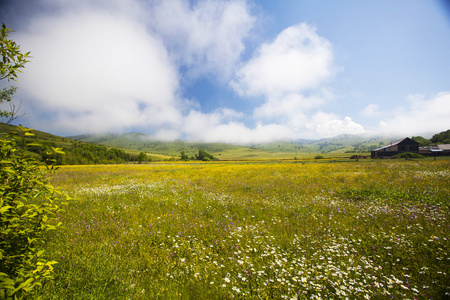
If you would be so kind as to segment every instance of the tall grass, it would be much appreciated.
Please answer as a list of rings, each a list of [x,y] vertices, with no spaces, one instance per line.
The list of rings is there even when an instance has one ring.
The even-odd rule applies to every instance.
[[[76,198],[59,217],[64,227],[53,234],[47,243],[47,256],[60,262],[55,266],[56,280],[44,286],[41,294],[43,299],[228,299],[381,299],[385,298],[440,299],[450,294],[450,245],[449,241],[450,165],[449,161],[384,161],[367,163],[216,163],[95,166],[63,167],[52,181]]]

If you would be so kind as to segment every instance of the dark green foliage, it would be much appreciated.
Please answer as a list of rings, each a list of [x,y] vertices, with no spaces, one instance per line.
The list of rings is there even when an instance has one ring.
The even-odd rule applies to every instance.
[[[134,160],[134,157],[131,155],[126,153],[122,150],[114,148],[108,148],[104,146],[85,143],[74,143],[72,148],[62,148],[66,154],[65,156],[58,156],[56,157],[58,164],[103,164],[118,163],[122,163]]]
[[[53,278],[52,272],[55,261],[48,261],[44,258],[42,249],[47,231],[56,229],[62,224],[57,222],[57,213],[61,210],[58,203],[63,199],[69,199],[69,197],[49,184],[49,175],[53,173],[55,169],[44,164],[31,157],[25,155],[25,142],[24,137],[18,146],[15,136],[0,141],[0,268],[0,299],[20,298],[24,295],[34,293],[37,287],[42,285],[42,282]],[[30,129],[21,128],[24,136],[31,136]],[[61,154],[60,149],[53,149],[54,154]]]
[[[325,158],[321,155],[317,155],[313,158],[316,159],[323,159]]]
[[[198,160],[207,161],[215,159],[214,156],[206,152],[205,150],[201,149],[200,149],[198,153],[197,155],[196,153],[195,159]]]
[[[413,136],[412,139],[413,140],[418,143],[419,143],[420,146],[427,146],[432,145],[432,142],[428,139],[425,138],[421,136]]]
[[[201,149],[197,152],[199,153],[194,155],[196,156],[191,156],[189,159],[189,156],[183,151],[180,152],[181,158],[181,160],[186,160],[184,161],[191,160],[197,160],[208,161],[217,159],[215,157],[204,150],[202,149]]]
[[[18,75],[21,71],[21,70],[28,61],[27,57],[29,56],[30,52],[24,54],[20,52],[20,46],[14,41],[8,38],[13,29],[8,29],[3,22],[2,27],[0,31],[0,53],[1,57],[0,66],[0,80],[6,79],[8,80],[16,80]]]
[[[433,135],[434,136],[430,139],[432,143],[441,144],[450,144],[450,128],[449,130],[441,132],[437,134]]]
[[[140,164],[145,161],[147,160],[147,156],[144,152],[140,152],[137,157],[137,160],[139,164]]]
[[[21,70],[28,61],[27,56],[28,58],[30,52],[23,54],[20,50],[20,46],[14,41],[9,38],[9,34],[13,31],[7,27],[3,22],[0,31],[0,80],[6,79],[16,81],[18,73],[22,72]],[[6,88],[2,88],[0,91],[0,104],[5,103],[9,103],[10,107],[10,110],[0,110],[0,120],[5,119],[7,124],[21,116],[17,115],[19,107],[17,109],[12,100],[17,88],[13,86]]]
[[[54,168],[40,162],[31,156],[26,154],[27,143],[24,137],[31,137],[30,129],[18,127],[21,132],[21,138],[17,139],[17,135],[11,134],[0,139],[0,299],[20,299],[29,294],[35,294],[37,287],[42,285],[45,281],[53,278],[53,265],[57,261],[48,261],[43,257],[44,252],[43,247],[47,231],[55,229],[62,224],[57,222],[57,213],[61,210],[58,205],[59,200],[70,198],[49,184],[49,175],[54,172]],[[0,79],[15,80],[26,62],[29,53],[21,54],[19,45],[8,38],[10,31],[3,23],[0,33]],[[0,103],[7,102],[11,103],[16,87],[1,89]],[[10,121],[16,118],[17,111],[13,104],[10,111],[0,111],[0,117],[5,117]],[[64,154],[57,148],[53,148],[44,155],[59,155]],[[27,145],[37,152],[38,148],[36,144],[31,143]]]
[[[56,136],[47,133],[36,131],[32,131],[36,135],[25,137],[26,144],[24,149],[27,154],[42,162],[43,162],[49,159],[54,159],[56,164],[61,165],[70,164],[68,165],[79,164],[101,164],[124,163],[137,160],[138,158],[120,149],[94,144],[77,141],[62,137]],[[17,127],[12,125],[0,124],[0,132],[9,133],[17,130]],[[46,152],[51,152],[51,148],[61,148],[66,155],[56,154],[49,154]]]
[[[406,152],[404,153],[398,154],[392,157],[395,158],[424,158],[424,156],[416,153]]]
[[[185,161],[189,160],[188,154],[187,156],[184,151],[182,151],[180,152],[181,158],[181,160],[185,160]]]
[[[50,159],[56,160],[56,164],[61,165],[86,164],[99,164],[122,163],[130,161],[134,159],[131,155],[126,153],[122,150],[114,148],[108,148],[104,146],[85,143],[75,143],[70,147],[64,147],[63,152],[67,155],[53,154],[48,154],[46,150],[57,145],[53,142],[42,142],[41,148],[34,143],[30,143],[26,146],[26,150],[35,154],[37,159],[44,161]]]

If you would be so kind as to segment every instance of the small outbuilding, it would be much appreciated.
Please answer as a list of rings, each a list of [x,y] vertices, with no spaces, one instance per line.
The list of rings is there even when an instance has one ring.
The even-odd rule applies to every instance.
[[[419,143],[407,137],[402,139],[391,142],[387,145],[383,147],[371,151],[371,158],[380,158],[392,156],[403,153],[408,152],[415,153],[419,153]]]
[[[437,144],[439,145],[425,146],[419,147],[419,154],[423,155],[432,156],[450,155],[450,144]]]

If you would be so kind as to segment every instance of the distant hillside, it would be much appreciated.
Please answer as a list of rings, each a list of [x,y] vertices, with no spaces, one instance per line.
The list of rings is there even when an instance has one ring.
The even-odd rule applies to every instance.
[[[122,148],[132,149],[145,152],[166,155],[179,157],[182,150],[189,156],[192,156],[198,152],[198,150],[202,149],[217,156],[222,152],[244,148],[247,149],[247,147],[238,146],[224,143],[208,143],[190,142],[175,140],[177,141],[159,141],[150,139],[148,135],[137,133],[129,133],[125,134],[82,135],[69,137],[70,138],[81,141]]]
[[[27,136],[25,139],[25,150],[27,154],[34,157],[39,160],[44,161],[48,159],[52,159],[56,160],[57,164],[95,164],[124,163],[136,160],[137,154],[136,155],[117,148],[77,141],[72,139],[54,135],[37,130],[32,130],[33,136]],[[0,124],[0,133],[3,133],[0,138],[6,138],[8,134],[15,132],[20,136],[20,131],[16,126],[10,125]],[[66,155],[49,155],[51,148],[61,148]],[[35,143],[41,145],[36,147]]]
[[[315,140],[277,141],[269,143],[253,144],[247,146],[243,146],[220,143],[204,143],[181,141],[164,141],[152,140],[150,136],[140,133],[121,134],[83,135],[69,137],[70,138],[86,142],[94,143],[121,148],[133,149],[137,151],[141,151],[179,157],[182,150],[190,157],[202,149],[212,154],[220,159],[246,159],[269,158],[277,157],[282,158],[288,158],[309,156],[315,153],[331,154],[338,154],[341,156],[345,153],[367,153],[390,142],[392,138],[374,137],[369,137],[361,135],[343,135],[329,139]]]
[[[370,151],[383,146],[392,141],[397,139],[396,137],[392,137],[388,138],[380,136],[354,135],[346,134],[335,137],[321,140],[314,142],[311,146],[311,150],[316,152],[327,153],[361,153],[370,152]]]
[[[244,146],[221,143],[208,143],[181,141],[160,141],[152,139],[149,135],[138,133],[93,135],[89,134],[67,137],[61,137],[37,130],[33,130],[35,137],[27,137],[27,143],[39,142],[44,147],[27,146],[27,152],[42,160],[46,158],[46,149],[53,147],[62,148],[66,155],[57,158],[59,164],[88,164],[121,163],[135,161],[139,153],[144,152],[149,160],[175,160],[180,158],[180,153],[184,152],[188,157],[195,156],[201,148],[220,160],[282,159],[307,158],[313,158],[317,153],[323,154],[327,157],[349,157],[356,153],[367,154],[371,151],[401,137],[390,137],[359,135],[342,135],[332,138],[316,140],[275,141],[270,143],[252,144]],[[14,125],[0,124],[0,132],[8,133],[17,129]],[[446,131],[433,136],[432,140],[436,139],[447,141],[450,131]],[[414,137],[425,141],[432,142],[421,137]]]

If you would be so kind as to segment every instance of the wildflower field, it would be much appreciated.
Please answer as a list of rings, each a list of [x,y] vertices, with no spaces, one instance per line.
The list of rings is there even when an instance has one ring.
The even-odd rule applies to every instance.
[[[284,162],[252,162],[166,163],[143,165],[67,166],[60,169],[52,182],[74,197],[58,217],[64,225],[49,236],[46,246],[46,256],[59,262],[54,266],[55,280],[44,285],[39,295],[44,299],[352,299],[442,299],[450,296],[450,164],[449,160],[427,161],[371,161],[318,163]]]

